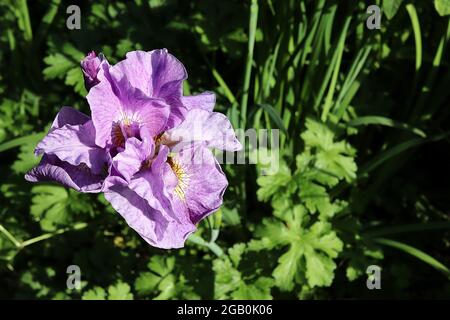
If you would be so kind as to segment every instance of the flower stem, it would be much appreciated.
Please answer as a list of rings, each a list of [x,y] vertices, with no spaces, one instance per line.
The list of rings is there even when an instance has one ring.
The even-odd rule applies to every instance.
[[[20,247],[21,244],[20,243],[4,226],[0,224],[0,232],[2,232],[16,247]]]
[[[194,234],[188,238],[189,241],[198,245],[206,247],[219,257],[221,257],[223,254],[223,250],[214,242],[207,242],[201,237]]]
[[[22,242],[20,245],[21,248],[23,248],[30,245],[50,238],[56,235],[59,235],[72,230],[79,230],[84,228],[87,227],[87,223],[78,223],[73,226],[74,227],[68,228],[60,229],[54,232],[44,234],[27,240]]]

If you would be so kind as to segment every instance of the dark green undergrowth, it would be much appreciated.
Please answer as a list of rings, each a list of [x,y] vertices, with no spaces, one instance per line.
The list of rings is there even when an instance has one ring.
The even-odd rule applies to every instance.
[[[71,3],[58,0],[0,0],[0,298],[67,299],[310,299],[363,298],[450,298],[450,107],[449,24],[450,1],[372,0],[382,8],[381,30],[366,28],[368,1],[307,0],[185,1],[179,0],[81,1],[81,30],[66,29],[66,9]],[[280,129],[279,170],[268,175],[264,164],[224,165],[230,183],[222,209],[206,221],[181,250],[161,250],[148,246],[109,205],[102,195],[80,194],[54,184],[32,184],[24,181],[24,173],[39,162],[32,152],[61,106],[72,106],[88,114],[89,110],[79,62],[89,50],[105,53],[112,64],[122,59],[129,50],[166,48],[183,62],[190,75],[184,90],[187,95],[209,90],[217,93],[217,110],[228,115],[235,128]],[[371,264],[381,267],[382,290],[368,290],[366,270]],[[81,290],[72,290],[66,287],[68,265],[79,265],[81,272]],[[264,153],[247,150],[247,160]]]

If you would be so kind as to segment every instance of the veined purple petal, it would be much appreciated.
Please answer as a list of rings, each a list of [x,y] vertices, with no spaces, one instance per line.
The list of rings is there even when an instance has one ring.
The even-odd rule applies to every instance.
[[[151,245],[156,246],[159,237],[160,240],[169,222],[156,210],[149,206],[147,200],[141,197],[127,186],[111,186],[107,192],[105,192],[105,197],[111,204],[114,209],[125,219],[129,226],[137,232],[148,241]]]
[[[166,132],[166,136],[168,140],[181,143],[180,147],[183,148],[183,145],[187,143],[203,142],[206,146],[229,151],[239,151],[242,147],[238,140],[230,122],[226,116],[220,113],[207,111],[202,109],[192,109],[187,113],[184,121],[178,126]]]
[[[189,221],[186,215],[179,216],[176,212],[174,212],[170,201],[171,199],[171,191],[175,188],[176,180],[174,179],[167,181],[164,179],[164,175],[172,173],[171,169],[167,161],[169,150],[167,146],[162,145],[157,156],[152,160],[151,165],[148,170],[143,170],[130,184],[130,188],[134,190],[137,194],[146,199],[152,207],[157,209],[178,222],[185,224],[189,222]]]
[[[139,235],[151,245],[162,249],[180,248],[184,246],[184,243],[189,234],[195,230],[195,226],[191,224],[189,225],[181,225],[176,221],[168,219],[159,211],[150,206],[146,199],[142,198],[134,191],[127,187],[115,186],[105,193],[105,198],[110,202],[113,207]]]
[[[94,87],[92,87],[87,96],[87,99],[91,109],[92,119],[96,132],[96,136],[95,140],[97,145],[104,148],[107,144],[111,144],[111,134],[113,122],[120,118],[121,102],[118,96],[114,92],[113,87],[115,84],[108,80],[103,73],[99,75],[102,79],[99,84]],[[105,74],[109,71],[105,70]]]
[[[129,188],[136,192],[140,196],[147,201],[150,206],[156,210],[169,221],[167,228],[160,237],[156,246],[164,248],[176,248],[183,247],[186,239],[189,234],[196,230],[196,228],[185,211],[181,210],[175,211],[172,202],[172,195],[177,182],[176,178],[169,164],[166,162],[169,149],[162,145],[157,157],[152,162],[150,170],[143,171],[129,184]]]
[[[175,95],[168,96],[164,98],[165,102],[170,106],[170,113],[164,130],[168,130],[173,128],[177,126],[183,121],[188,110],[187,109],[182,103],[181,100],[182,99],[181,95],[177,95],[173,94]]]
[[[182,81],[187,79],[187,73],[183,64],[176,58],[172,55],[168,53],[167,49],[162,49],[158,50],[154,50],[149,53],[152,55],[152,81],[153,89],[152,96],[165,97],[178,91],[181,96],[182,92]]]
[[[145,127],[149,134],[155,136],[162,132],[166,125],[170,110],[169,106],[163,101],[142,96],[139,94],[129,96],[124,108],[124,112],[129,116],[131,121],[139,124],[139,126]]]
[[[59,111],[52,124],[50,131],[59,128],[67,124],[72,125],[82,125],[84,124],[90,120],[89,116],[88,116],[81,112],[71,107],[65,106],[63,106],[60,111]]]
[[[136,174],[149,159],[153,156],[154,152],[154,144],[153,140],[147,140],[141,141],[134,137],[127,140],[125,146],[125,150],[117,154],[113,159],[113,165],[122,176],[129,182],[134,174]]]
[[[73,125],[67,124],[59,128],[53,130],[47,135],[43,139],[37,146],[35,152],[37,154],[56,155],[60,160],[65,161],[72,165],[77,166],[83,163],[92,170],[95,175],[101,173],[104,166],[107,161],[106,151],[96,146],[94,142],[95,131],[91,120],[82,125]]]
[[[195,225],[191,222],[186,210],[174,211],[171,202],[171,195],[177,183],[176,178],[170,167],[166,162],[168,151],[167,146],[161,146],[161,150],[151,164],[150,168],[140,171],[130,182],[128,186],[113,186],[105,193],[105,197],[110,201],[112,205],[125,219],[130,226],[140,234],[147,242],[156,247],[163,248],[178,248],[183,247],[187,236],[196,229]]]
[[[102,186],[103,178],[102,176],[92,174],[90,170],[85,165],[74,166],[66,162],[62,161],[53,155],[44,155],[39,165],[28,172],[25,176],[26,181],[34,182],[55,181],[67,187],[69,187],[81,192],[93,193],[100,192]]]
[[[96,144],[102,147],[113,144],[117,144],[117,139],[123,145],[127,137],[123,137],[123,127],[137,125],[138,127],[145,126],[150,133],[154,136],[160,133],[165,127],[170,112],[169,106],[165,104],[163,100],[150,98],[143,93],[140,89],[132,87],[127,78],[123,76],[120,80],[116,78],[107,70],[98,75],[101,79],[100,83],[91,89],[87,97],[89,103],[91,108],[92,118],[96,131]]]
[[[189,234],[196,230],[194,226],[187,217],[182,221],[173,219],[166,211],[155,196],[156,189],[152,181],[144,178],[140,178],[131,182],[129,186],[113,186],[105,193],[105,197],[111,204],[116,211],[118,211],[131,227],[145,240],[153,246],[166,249],[183,247],[185,241]],[[145,198],[139,194],[146,194]]]
[[[133,52],[128,52],[125,59],[119,62],[111,68],[110,72],[118,79],[125,78],[130,82],[131,86],[138,89],[146,95],[148,96],[152,96],[153,89],[152,78],[152,66],[151,55],[149,52],[141,51],[131,51]]]
[[[157,99],[162,99],[166,104],[170,106],[170,114],[169,114],[166,128],[171,128],[179,124],[182,120],[187,109],[182,102],[182,83],[187,77],[187,73],[182,63],[165,49],[161,49],[148,52],[142,51],[135,51],[127,53],[126,59],[113,66],[110,71],[111,75],[117,79],[126,78],[133,87],[138,89],[147,96]]]
[[[167,49],[160,49],[148,52],[142,51],[136,51],[128,52],[125,59],[119,62],[111,68],[111,73],[118,78],[126,77],[132,86],[141,90],[146,95],[150,97],[165,97],[175,90],[180,96],[182,91],[181,82],[187,78],[187,73],[182,63],[172,55],[168,53]]]
[[[207,216],[215,211],[221,206],[223,199],[223,195],[228,184],[228,182],[217,161],[211,151],[201,145],[197,145],[192,148],[183,149],[172,157],[169,162],[177,178],[177,185],[173,192],[173,206],[175,211],[184,211],[189,217],[192,223],[196,224]],[[164,177],[168,180],[173,179],[167,175]]]
[[[201,109],[212,112],[214,108],[216,100],[216,95],[212,92],[208,92],[208,91],[197,95],[189,96],[183,96],[181,99],[182,104],[188,109],[186,110],[197,109]]]
[[[108,166],[108,173],[103,183],[101,192],[107,192],[112,187],[124,186],[122,187],[128,186],[128,181],[126,181],[116,168],[111,164],[111,165]],[[112,164],[112,159],[111,158],[111,162]]]

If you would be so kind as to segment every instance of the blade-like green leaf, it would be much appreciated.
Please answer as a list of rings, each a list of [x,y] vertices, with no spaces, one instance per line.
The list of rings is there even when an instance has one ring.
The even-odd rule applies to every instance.
[[[287,136],[288,132],[279,114],[275,108],[268,104],[260,104],[256,106],[258,106],[262,108],[269,116],[280,130],[282,130]]]
[[[424,252],[416,248],[406,244],[394,240],[382,238],[378,238],[373,240],[380,244],[395,248],[411,255],[426,263],[432,267],[443,273],[446,277],[450,279],[450,271],[447,267],[437,260],[431,256]]]
[[[23,137],[17,138],[9,141],[2,144],[0,144],[0,152],[2,152],[10,149],[16,147],[20,146],[25,144],[36,143],[43,138],[45,134],[43,133],[37,133],[35,134],[30,135]]]
[[[353,119],[346,124],[352,127],[371,125],[378,125],[396,128],[401,129],[408,130],[421,137],[425,138],[426,134],[420,129],[409,126],[408,124],[399,122],[386,117],[378,116],[364,116]]]

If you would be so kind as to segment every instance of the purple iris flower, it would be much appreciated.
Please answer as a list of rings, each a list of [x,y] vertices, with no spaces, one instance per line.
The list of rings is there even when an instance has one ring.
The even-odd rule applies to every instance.
[[[36,153],[44,155],[40,164],[26,175],[26,179],[33,182],[42,181],[55,181],[82,192],[104,192],[106,198],[134,230],[152,246],[163,248],[182,248],[188,235],[195,231],[197,223],[220,207],[228,182],[210,148],[232,151],[240,150],[241,146],[227,117],[222,114],[214,112],[215,94],[207,92],[194,96],[182,96],[182,83],[187,77],[186,70],[180,61],[163,49],[148,52],[140,51],[129,52],[124,60],[112,66],[103,58],[91,53],[81,63],[88,91],[87,99],[91,110],[92,119],[72,108],[64,107],[58,114],[48,134],[36,147]]]

